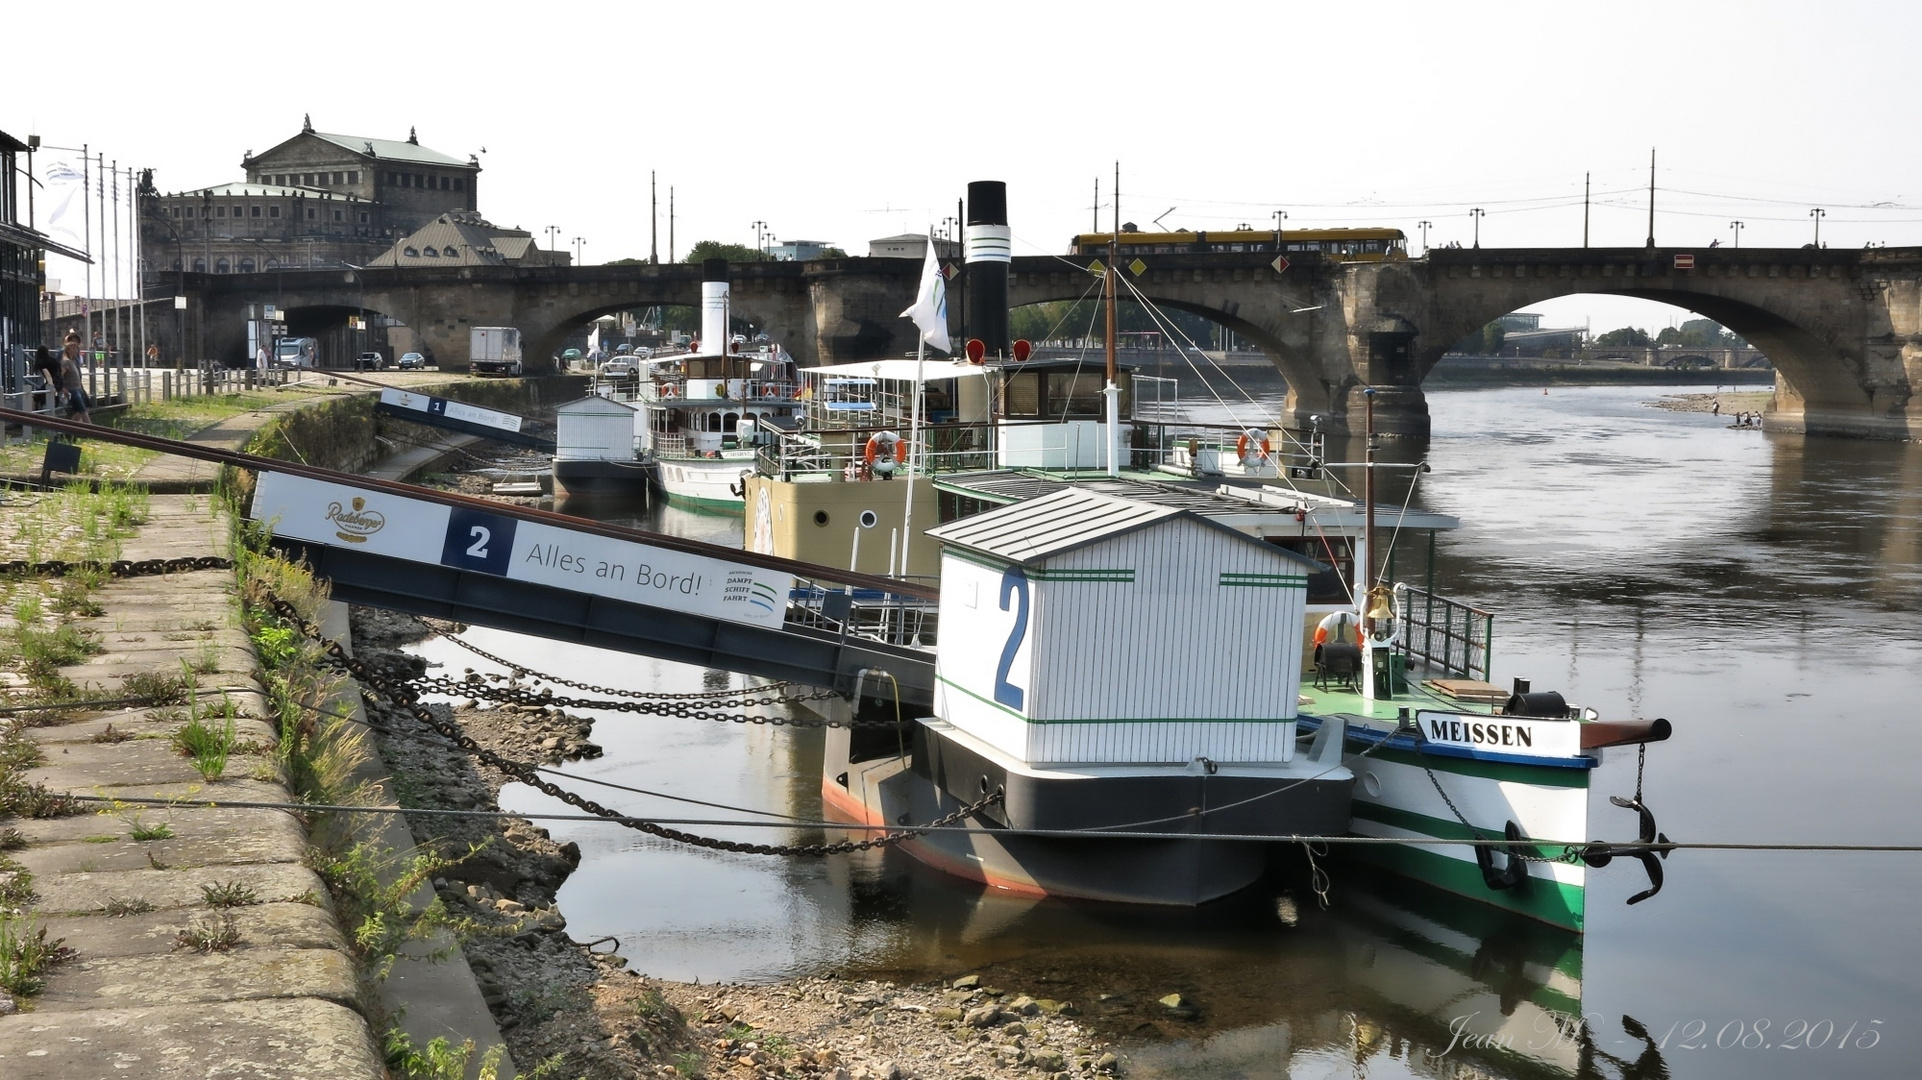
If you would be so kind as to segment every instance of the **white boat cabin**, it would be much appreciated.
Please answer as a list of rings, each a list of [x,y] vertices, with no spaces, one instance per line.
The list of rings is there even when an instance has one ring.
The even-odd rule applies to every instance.
[[[1183,763],[1203,758],[1220,763],[1292,761],[1300,667],[1293,660],[1303,635],[1305,589],[1316,566],[1309,560],[1185,510],[1070,489],[949,523],[928,533],[942,544],[936,715],[1028,765]]]
[[[635,406],[598,395],[559,405],[556,409],[556,459],[564,461],[578,460],[631,461],[638,457],[641,413]]]

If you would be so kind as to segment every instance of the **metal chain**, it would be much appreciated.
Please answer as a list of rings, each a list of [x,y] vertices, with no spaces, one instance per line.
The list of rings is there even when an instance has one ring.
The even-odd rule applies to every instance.
[[[314,624],[303,617],[292,604],[278,597],[270,597],[274,612],[320,646],[327,655],[360,682],[435,731],[509,777],[586,812],[658,838],[707,849],[749,854],[816,857],[890,847],[935,829],[952,825],[1002,800],[1000,790],[926,824],[888,832],[878,837],[832,844],[796,845],[754,844],[701,836],[630,817],[543,779],[537,765],[508,759],[485,747],[452,723],[443,722],[419,703],[418,696],[409,684],[388,680],[349,655],[337,641],[326,638]]]
[[[860,720],[804,719],[777,715],[749,714],[701,708],[689,701],[599,700],[562,696],[545,689],[536,690],[490,683],[477,673],[460,680],[444,676],[418,676],[404,681],[418,692],[431,692],[525,706],[590,709],[743,724],[813,728],[893,727],[896,722],[891,720]],[[737,698],[718,703],[741,709],[760,706],[784,705],[806,700],[815,700],[825,695],[796,696],[775,695],[752,698]]]
[[[35,574],[47,576],[63,576],[76,571],[98,571],[116,578],[162,575],[168,573],[233,568],[231,559],[215,556],[194,556],[163,559],[101,561],[97,560],[70,561],[54,560],[35,562],[15,560],[0,563],[0,576]]]
[[[1540,856],[1517,850],[1518,845],[1504,842],[1506,853],[1512,857],[1530,862],[1575,864],[1580,861],[1581,848],[1567,845],[1562,854],[1555,857]],[[1425,773],[1437,792],[1460,823],[1469,830],[1473,839],[1480,843],[1491,843],[1466,818],[1440,784],[1432,769],[1423,765]]]
[[[724,699],[756,692],[747,688],[731,688],[726,690],[676,693],[633,691],[578,682],[531,668],[483,649],[453,634],[436,627],[429,621],[416,617],[416,621],[438,633],[444,639],[475,655],[509,669],[517,677],[532,677],[538,680],[602,695],[641,699],[664,700]],[[799,701],[818,700],[836,696],[832,691],[821,690],[810,694],[783,696],[782,701]],[[787,682],[770,684],[766,689],[779,690],[794,684]]]

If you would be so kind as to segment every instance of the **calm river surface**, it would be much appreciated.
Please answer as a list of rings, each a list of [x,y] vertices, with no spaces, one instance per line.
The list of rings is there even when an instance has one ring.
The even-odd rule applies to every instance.
[[[1321,911],[1293,865],[1239,896],[1196,912],[1170,913],[989,897],[894,854],[809,862],[686,850],[607,826],[551,822],[553,834],[579,842],[586,859],[559,898],[577,940],[614,935],[637,971],[683,980],[769,980],[810,973],[920,980],[981,972],[989,983],[1078,1003],[1086,1022],[1125,1045],[1136,1077],[1910,1077],[1922,1070],[1922,854],[1682,850],[1670,857],[1661,895],[1628,908],[1646,878],[1634,862],[1591,872],[1587,937],[1579,939],[1334,868],[1333,907]],[[1431,391],[1434,434],[1416,504],[1461,518],[1463,529],[1438,541],[1437,588],[1497,613],[1494,682],[1522,676],[1611,716],[1668,716],[1677,735],[1648,754],[1645,795],[1668,836],[1680,841],[1913,844],[1922,841],[1922,785],[1909,758],[1922,717],[1922,447],[1730,431],[1725,418],[1652,409],[1643,403],[1678,387]],[[637,788],[814,819],[819,812],[819,733],[611,715],[594,730],[607,755],[569,771]],[[476,629],[471,640],[548,671],[596,683],[692,690],[739,683],[738,677]],[[1507,1045],[1466,1045],[1453,1035],[1501,1014],[1536,1016],[1532,1003],[1589,1018],[1578,1038],[1524,1030]],[[1598,771],[1591,814],[1601,835],[1631,838],[1636,818],[1605,801],[1636,786],[1632,752]],[[739,520],[662,512],[641,524],[737,543]],[[702,818],[720,813],[632,793],[590,788],[595,797],[638,814]],[[1155,1000],[1174,991],[1192,999],[1200,1017],[1172,1020]],[[452,667],[479,666],[470,655],[437,640],[421,651]],[[522,788],[503,797],[525,813],[567,810]],[[740,836],[813,840],[817,834],[760,830]]]

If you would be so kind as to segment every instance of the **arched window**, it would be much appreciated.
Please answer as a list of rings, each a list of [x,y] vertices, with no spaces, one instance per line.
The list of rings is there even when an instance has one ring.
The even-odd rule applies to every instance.
[[[722,422],[721,415],[717,412],[711,412],[707,414],[706,429],[710,432],[720,432],[722,429]]]
[[[250,257],[246,257],[241,259],[238,265],[238,271],[242,273],[250,273],[254,271],[255,267],[254,260]]]
[[[177,272],[183,270],[183,264],[181,259],[177,258],[173,260],[171,269]]]
[[[193,263],[192,270],[196,273],[202,273],[206,272],[206,264],[204,259],[196,258]]]
[[[279,265],[279,261],[276,257],[268,256],[263,265],[263,269],[276,269]]]
[[[225,274],[230,272],[230,263],[227,258],[223,257],[216,261],[215,268],[215,272],[221,274]]]

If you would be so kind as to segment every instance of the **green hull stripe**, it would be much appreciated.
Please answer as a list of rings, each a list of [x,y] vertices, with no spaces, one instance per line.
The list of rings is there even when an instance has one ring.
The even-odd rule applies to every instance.
[[[1502,762],[1492,762],[1438,755],[1427,755],[1385,747],[1368,754],[1371,759],[1430,769],[1439,774],[1451,774],[1551,787],[1587,789],[1590,770],[1547,765],[1534,767]],[[1371,743],[1352,741],[1347,745],[1350,752],[1365,748]]]
[[[1292,722],[1290,718],[1160,717],[1126,719],[1104,718],[1041,720],[1027,717],[970,690],[945,677],[937,676],[937,682],[955,691],[1010,717],[1031,725],[1042,726],[1082,724],[1213,723],[1276,724]]]
[[[1350,856],[1462,896],[1522,914],[1559,927],[1580,932],[1585,929],[1585,897],[1583,888],[1543,878],[1538,868],[1531,867],[1529,879],[1512,889],[1492,890],[1483,882],[1477,865],[1403,844],[1350,845]]]
[[[743,500],[731,499],[712,499],[663,491],[668,502],[674,505],[707,510],[720,510],[736,515],[745,515],[745,504]]]
[[[1470,829],[1458,821],[1438,818],[1414,812],[1357,800],[1353,803],[1352,812],[1353,816],[1440,839],[1463,840],[1475,838]],[[1523,851],[1539,857],[1559,858],[1569,849],[1563,845],[1525,845]],[[1483,838],[1498,838],[1500,834],[1499,826],[1492,828],[1483,827],[1482,834]]]

